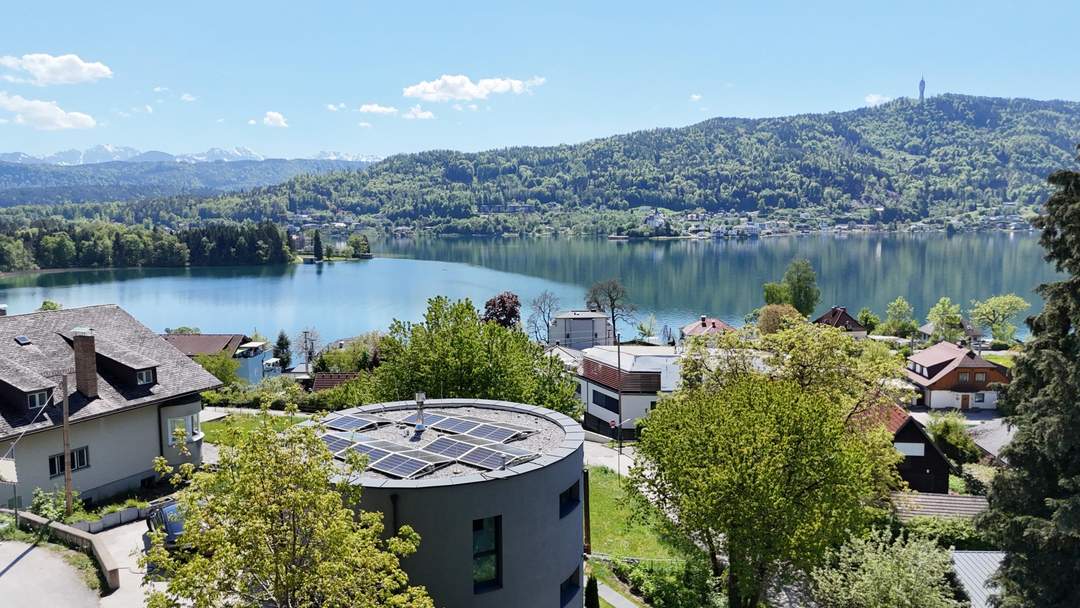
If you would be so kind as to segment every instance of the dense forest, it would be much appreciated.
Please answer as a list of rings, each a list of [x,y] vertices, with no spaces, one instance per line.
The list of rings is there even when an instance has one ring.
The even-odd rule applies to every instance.
[[[283,184],[205,201],[220,213],[244,217],[253,210],[277,215],[287,210],[345,209],[362,214],[379,213],[390,219],[468,218],[487,205],[531,204],[539,208],[619,209],[657,205],[671,209],[742,210],[812,208],[836,215],[881,206],[883,221],[946,215],[1013,202],[1035,205],[1047,195],[1046,175],[1072,163],[1075,145],[1080,141],[1080,103],[947,95],[917,101],[902,98],[876,107],[845,112],[762,119],[717,118],[683,128],[650,130],[557,147],[520,147],[473,153],[434,151],[393,156],[362,171],[299,176]]]
[[[164,197],[183,193],[207,196],[222,192],[241,190],[280,183],[301,174],[315,174],[363,168],[368,163],[352,161],[294,159],[269,159],[258,161],[245,160],[228,162],[182,162],[170,161],[148,162],[108,162],[69,166],[45,164],[20,164],[0,162],[0,205],[7,206],[23,204],[129,200],[152,197]]]
[[[163,267],[243,265],[285,263],[292,258],[283,230],[271,222],[226,223],[214,222],[173,232],[162,228],[94,221],[73,223],[65,220],[36,220],[31,226],[0,234],[0,271],[30,270],[40,268],[67,268],[78,267],[95,268],[153,266]]]

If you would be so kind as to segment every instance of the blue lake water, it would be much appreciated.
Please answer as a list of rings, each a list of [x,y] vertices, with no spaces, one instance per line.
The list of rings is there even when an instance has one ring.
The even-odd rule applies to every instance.
[[[761,283],[779,279],[793,257],[807,257],[817,270],[823,309],[836,303],[856,310],[867,305],[883,316],[886,304],[901,294],[913,304],[919,318],[943,294],[962,304],[997,293],[1016,292],[1037,306],[1042,305],[1033,288],[1058,276],[1044,259],[1035,234],[976,234],[815,236],[736,241],[613,242],[601,239],[458,239],[396,240],[373,243],[377,258],[366,261],[313,265],[243,268],[134,269],[27,274],[0,279],[0,302],[7,303],[10,315],[33,310],[46,298],[70,307],[104,303],[118,303],[156,331],[187,324],[206,332],[260,332],[267,336],[283,328],[292,335],[305,328],[315,328],[325,340],[386,328],[392,319],[419,320],[429,296],[470,297],[476,305],[505,289],[517,293],[524,303],[544,290],[554,291],[565,307],[580,307],[587,287],[595,281],[617,276],[626,285],[641,317],[654,313],[660,324],[674,329],[705,313],[739,325],[744,315],[761,304]],[[625,326],[624,336],[635,333]]]

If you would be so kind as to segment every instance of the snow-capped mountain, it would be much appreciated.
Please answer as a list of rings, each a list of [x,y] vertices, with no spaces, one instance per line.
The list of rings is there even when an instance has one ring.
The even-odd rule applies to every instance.
[[[0,162],[23,164],[44,164],[70,166],[109,162],[179,162],[188,163],[250,161],[264,161],[266,157],[248,148],[241,146],[229,148],[212,148],[202,153],[172,154],[158,150],[142,151],[131,147],[108,145],[99,145],[83,150],[67,150],[44,156],[34,156],[19,152],[0,153]],[[382,159],[371,155],[324,151],[314,156],[311,160],[328,160],[374,162]]]

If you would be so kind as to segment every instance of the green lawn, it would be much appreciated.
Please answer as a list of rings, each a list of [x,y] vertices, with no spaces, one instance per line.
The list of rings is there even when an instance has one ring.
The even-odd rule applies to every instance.
[[[982,355],[984,359],[1011,369],[1015,363],[1015,357],[989,353],[983,353]]]
[[[234,434],[230,431],[234,429],[240,433],[251,432],[258,425],[258,415],[252,414],[233,414],[220,419],[204,423],[201,426],[205,442],[221,445],[232,445],[234,441]],[[306,419],[298,416],[273,416],[273,426],[275,431],[280,431]]]
[[[612,470],[602,467],[591,467],[589,476],[590,484],[589,493],[590,503],[592,552],[618,557],[633,557],[663,559],[680,557],[676,550],[663,542],[662,535],[650,525],[631,519],[632,508],[622,481]]]

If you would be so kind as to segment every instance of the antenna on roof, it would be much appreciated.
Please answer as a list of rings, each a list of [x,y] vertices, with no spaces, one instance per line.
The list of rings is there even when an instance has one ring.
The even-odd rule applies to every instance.
[[[424,421],[424,412],[423,407],[426,396],[424,392],[415,392],[415,398],[417,405],[417,423],[415,427],[416,434],[422,434],[426,428]]]

